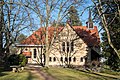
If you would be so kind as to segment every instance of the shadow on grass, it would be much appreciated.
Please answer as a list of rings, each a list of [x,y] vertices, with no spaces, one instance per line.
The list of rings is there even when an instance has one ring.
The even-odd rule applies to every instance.
[[[32,80],[32,76],[31,72],[29,72],[29,76],[28,76],[27,80]]]
[[[68,76],[64,75],[65,76],[57,76],[57,79],[60,80],[79,80],[79,78],[73,77],[72,76]]]
[[[0,67],[0,77],[3,76],[8,75],[7,73],[3,73],[7,71],[3,69],[5,68],[4,67]]]
[[[97,73],[86,71],[82,70],[78,70],[85,73],[92,74],[99,76],[106,78],[116,79],[120,79],[115,77],[104,75],[102,75]]]
[[[7,73],[0,72],[0,77],[2,76],[9,75]]]

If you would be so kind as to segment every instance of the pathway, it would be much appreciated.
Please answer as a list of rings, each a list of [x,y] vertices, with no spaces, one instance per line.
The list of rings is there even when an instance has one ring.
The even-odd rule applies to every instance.
[[[28,65],[26,68],[33,74],[37,74],[35,75],[39,76],[40,79],[45,80],[55,80],[54,77],[51,76],[47,74],[40,70],[40,67],[42,66],[36,66]]]

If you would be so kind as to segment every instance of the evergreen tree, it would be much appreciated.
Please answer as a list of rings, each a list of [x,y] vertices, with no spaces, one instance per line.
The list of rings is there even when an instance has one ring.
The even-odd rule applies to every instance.
[[[72,5],[68,11],[68,20],[72,21],[71,22],[71,25],[74,26],[81,26],[82,24],[82,23],[79,18],[78,12],[75,8],[74,6],[73,7]]]
[[[107,36],[106,37],[106,32],[102,33],[102,40],[103,40],[102,44],[103,52],[103,56],[107,59],[106,64],[110,66],[112,68],[110,69],[116,70],[120,70],[120,60],[117,56],[114,51],[110,46],[108,43]],[[110,31],[111,40],[113,44],[116,48],[118,50],[120,50],[120,45],[119,47],[120,41],[120,26],[119,28],[120,22],[120,18],[118,19],[116,19],[114,25],[113,23],[109,29]],[[116,23],[117,20],[118,23]],[[112,53],[114,54],[111,54]]]
[[[119,9],[118,11],[118,6],[120,6],[120,3],[119,2],[109,1],[105,2],[107,1],[102,1],[101,4],[104,11],[105,17],[107,21],[108,27],[109,25],[108,29],[109,31],[112,44],[114,45],[117,50],[120,50],[120,45],[119,47],[120,41],[120,26],[119,28],[120,22],[120,15],[118,13]],[[120,70],[120,60],[115,52],[111,47],[108,42],[107,35],[106,31],[105,33],[104,31],[102,34],[102,41],[103,39],[102,46],[103,51],[102,54],[103,52],[103,57],[105,57],[107,59],[106,64],[110,66],[110,68],[117,71],[118,70]],[[99,16],[96,10],[97,9],[94,9],[95,17]],[[102,26],[104,25],[101,25],[102,22],[98,19],[98,20],[100,23],[101,27]]]

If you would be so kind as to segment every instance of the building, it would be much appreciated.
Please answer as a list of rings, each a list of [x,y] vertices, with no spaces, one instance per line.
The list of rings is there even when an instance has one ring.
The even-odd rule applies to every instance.
[[[58,66],[73,65],[77,66],[84,65],[85,65],[86,62],[90,62],[94,60],[100,61],[99,60],[99,56],[100,48],[99,46],[100,42],[100,38],[98,32],[97,26],[93,26],[93,23],[88,22],[87,25],[88,26],[72,26],[68,23],[67,22],[66,26],[62,27],[54,28],[56,27],[48,27],[48,31],[49,35],[48,34],[49,42],[49,65],[54,65],[52,66],[60,65]],[[44,64],[45,58],[45,29],[46,28],[42,27],[40,28],[22,42],[21,44],[15,46],[19,47],[18,48],[18,54],[24,54],[28,59],[28,63],[35,64]]]

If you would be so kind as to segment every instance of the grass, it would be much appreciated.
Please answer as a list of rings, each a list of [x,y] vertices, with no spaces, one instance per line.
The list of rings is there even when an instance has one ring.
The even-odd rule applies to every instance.
[[[56,80],[115,80],[117,79],[108,76],[108,77],[93,73],[81,71],[71,69],[65,68],[50,68],[46,70],[47,69],[43,69],[43,71],[49,75],[53,76],[55,79]]]
[[[5,72],[0,72],[0,80],[42,80],[44,79],[40,79],[38,75],[32,74],[32,73],[28,71],[18,72],[14,73],[10,71],[3,71]]]
[[[106,69],[100,72],[103,73],[114,75],[119,76],[120,76],[120,72],[116,72],[112,70],[108,70]]]
[[[50,67],[49,69],[41,68],[41,70],[54,78],[56,79],[54,80],[120,80],[120,74],[116,72],[117,75],[110,75],[112,74],[109,72],[110,74],[106,73],[94,73],[86,71],[83,71],[66,68]],[[38,73],[33,70],[25,70],[22,72],[18,72],[14,73],[11,71],[3,71],[1,67],[0,69],[0,80],[44,80],[44,77],[42,76]]]

